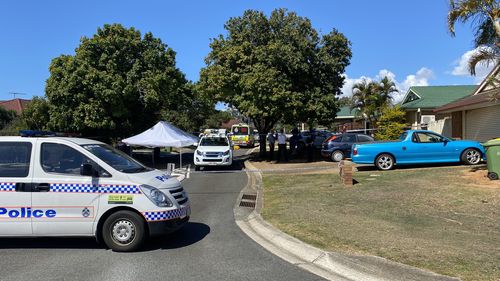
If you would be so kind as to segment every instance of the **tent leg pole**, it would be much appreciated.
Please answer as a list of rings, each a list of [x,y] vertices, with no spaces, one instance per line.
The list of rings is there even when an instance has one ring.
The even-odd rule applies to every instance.
[[[182,171],[182,148],[180,148],[180,168]]]

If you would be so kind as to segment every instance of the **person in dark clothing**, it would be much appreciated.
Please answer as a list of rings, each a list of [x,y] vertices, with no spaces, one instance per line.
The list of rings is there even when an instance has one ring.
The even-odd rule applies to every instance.
[[[314,154],[314,150],[315,132],[313,128],[311,131],[310,129],[310,133],[307,139],[306,140],[306,146],[307,156],[308,162],[313,162]]]
[[[299,131],[297,127],[296,127],[291,131],[292,135],[290,138],[290,153],[293,157],[294,156],[297,154],[297,148],[299,137]]]
[[[276,141],[275,134],[272,132],[270,132],[267,137],[267,141],[268,139],[270,153],[269,160],[272,161],[274,157],[275,141]]]

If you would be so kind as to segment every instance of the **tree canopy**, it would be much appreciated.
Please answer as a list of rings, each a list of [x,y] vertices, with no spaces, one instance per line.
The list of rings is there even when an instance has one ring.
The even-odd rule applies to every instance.
[[[90,38],[83,37],[74,55],[62,55],[52,60],[50,67],[50,75],[46,85],[46,92],[50,115],[49,126],[53,129],[61,131],[79,132],[85,135],[97,135],[105,137],[122,137],[139,132],[151,126],[160,118],[163,109],[176,108],[178,100],[184,100],[184,95],[190,91],[183,73],[176,68],[174,51],[149,32],[142,36],[140,32],[133,28],[126,28],[118,24],[111,24],[98,29],[96,34]]]
[[[0,130],[7,126],[9,123],[15,119],[17,115],[15,111],[9,110],[4,109],[6,108],[0,107]]]
[[[344,81],[343,74],[350,61],[351,56],[350,43],[346,37],[335,29],[322,36],[312,27],[310,20],[283,9],[276,9],[267,17],[262,11],[246,10],[242,16],[229,19],[224,26],[228,35],[220,35],[210,43],[211,50],[206,59],[206,67],[201,70],[200,85],[205,94],[216,100],[225,102],[237,108],[239,112],[252,119],[260,133],[267,133],[279,121],[290,123],[302,122],[328,124],[332,122],[338,109],[337,99]]]
[[[448,28],[452,36],[455,36],[455,25],[457,21],[464,22],[471,21],[474,28],[474,45],[478,50],[469,60],[469,70],[472,75],[475,75],[475,69],[477,64],[482,62],[498,64],[500,60],[500,5],[498,0],[450,0],[450,9],[448,13]]]

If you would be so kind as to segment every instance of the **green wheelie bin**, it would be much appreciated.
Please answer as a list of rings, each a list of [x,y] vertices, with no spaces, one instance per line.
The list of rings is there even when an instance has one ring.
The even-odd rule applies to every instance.
[[[483,143],[484,148],[485,146],[486,152],[487,163],[488,173],[488,178],[491,180],[498,180],[500,175],[500,138],[496,139],[494,139]]]

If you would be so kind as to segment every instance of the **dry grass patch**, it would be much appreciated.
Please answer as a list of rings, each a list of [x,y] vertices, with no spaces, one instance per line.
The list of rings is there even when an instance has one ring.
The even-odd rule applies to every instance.
[[[443,274],[460,277],[466,280],[500,280],[500,188],[480,187],[475,180],[461,176],[470,168],[464,167],[405,170],[385,172],[372,171],[355,173],[355,177],[360,183],[350,188],[342,187],[336,174],[324,175],[264,175],[264,208],[262,214],[264,218],[287,233],[315,246],[331,251],[376,255],[407,264],[428,269]]]

